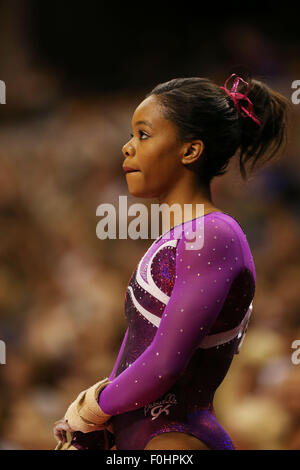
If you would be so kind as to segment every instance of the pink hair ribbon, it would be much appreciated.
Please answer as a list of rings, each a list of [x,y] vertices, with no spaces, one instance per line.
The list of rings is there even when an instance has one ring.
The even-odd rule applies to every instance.
[[[240,77],[233,73],[226,81],[224,86],[219,87],[222,89],[231,97],[238,112],[244,117],[249,117],[261,127],[261,123],[253,111],[253,104],[247,96],[249,91],[249,83],[245,81]],[[237,89],[240,81],[247,85],[247,90],[245,94],[238,92]],[[232,86],[231,90],[228,90],[227,83],[234,77],[236,77]],[[244,100],[246,103],[246,107],[241,104]]]

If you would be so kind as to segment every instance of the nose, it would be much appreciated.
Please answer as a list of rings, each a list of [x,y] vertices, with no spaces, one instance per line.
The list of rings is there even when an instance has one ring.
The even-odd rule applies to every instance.
[[[131,141],[128,141],[122,148],[122,152],[125,157],[132,156],[133,156],[135,152],[134,148],[131,143]]]

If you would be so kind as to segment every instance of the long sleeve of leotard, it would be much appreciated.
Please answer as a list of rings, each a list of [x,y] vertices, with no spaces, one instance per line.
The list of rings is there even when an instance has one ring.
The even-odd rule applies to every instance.
[[[127,327],[127,329],[124,335],[121,347],[118,354],[117,358],[112,371],[109,377],[110,382],[115,376],[116,371],[118,366],[119,361],[123,353],[123,352],[126,342],[129,329]]]
[[[101,392],[98,400],[101,408],[106,414],[115,415],[137,409],[157,399],[169,390],[184,371],[201,340],[207,334],[219,315],[232,283],[235,278],[244,267],[244,260],[242,244],[232,224],[216,215],[204,222],[204,243],[201,249],[186,249],[184,233],[178,241],[176,253],[176,273],[174,286],[169,300],[164,310],[159,326],[151,344],[131,365],[121,373],[107,386]]]

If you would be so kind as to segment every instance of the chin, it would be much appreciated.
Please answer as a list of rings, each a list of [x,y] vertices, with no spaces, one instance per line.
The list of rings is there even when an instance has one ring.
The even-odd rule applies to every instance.
[[[132,196],[140,198],[150,198],[153,197],[146,192],[144,191],[133,190],[129,190],[129,192]]]
[[[152,190],[152,191],[148,189],[148,190],[145,188],[136,188],[130,187],[128,184],[128,190],[131,195],[135,197],[142,198],[154,198],[158,197],[156,192]]]

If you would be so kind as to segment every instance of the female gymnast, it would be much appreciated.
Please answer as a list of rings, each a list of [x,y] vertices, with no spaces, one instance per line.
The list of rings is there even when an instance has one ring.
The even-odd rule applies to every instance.
[[[122,150],[125,158],[123,166],[129,191],[135,197],[154,198],[161,204],[192,204],[192,217],[172,225],[170,229],[153,242],[134,270],[126,290],[125,309],[128,325],[116,362],[109,378],[104,379],[80,394],[68,409],[64,418],[54,425],[55,438],[64,445],[67,439],[65,431],[70,431],[72,437],[71,448],[83,449],[96,448],[136,450],[234,450],[235,446],[227,433],[217,421],[213,404],[215,392],[224,379],[235,354],[239,352],[251,314],[256,282],[255,266],[246,237],[238,221],[215,206],[211,198],[210,184],[213,178],[224,174],[231,156],[238,153],[241,175],[246,180],[245,164],[252,159],[252,170],[255,163],[271,159],[286,144],[288,100],[258,80],[241,78],[233,73],[221,87],[206,78],[179,78],[157,85],[137,107],[132,118],[133,134]],[[187,249],[189,231],[204,239]],[[196,212],[196,204],[204,204],[204,214],[199,217]]]

